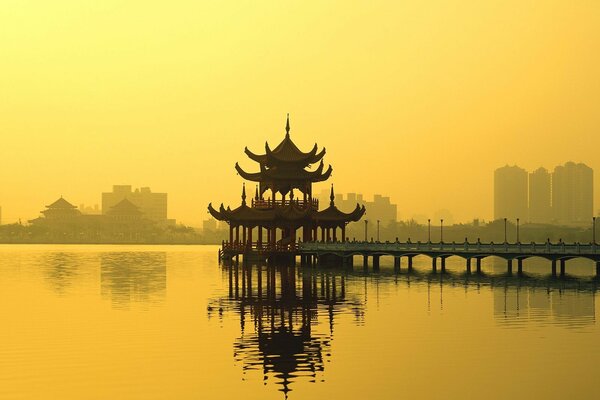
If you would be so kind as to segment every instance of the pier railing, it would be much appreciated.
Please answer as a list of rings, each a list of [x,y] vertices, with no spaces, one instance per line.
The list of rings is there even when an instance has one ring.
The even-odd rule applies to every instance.
[[[307,242],[299,244],[299,250],[309,252],[333,251],[338,252],[380,252],[384,253],[407,252],[463,253],[486,254],[507,253],[529,255],[543,254],[572,256],[587,255],[600,255],[600,245],[591,243],[587,244],[579,243],[497,243],[465,242],[461,243],[405,242],[368,242],[348,241],[346,242]]]

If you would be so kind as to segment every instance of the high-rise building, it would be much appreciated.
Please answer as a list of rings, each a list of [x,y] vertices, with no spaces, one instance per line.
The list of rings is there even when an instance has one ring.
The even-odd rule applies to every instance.
[[[132,190],[132,185],[113,185],[113,192],[108,192],[102,193],[102,214],[106,214],[116,205],[125,199],[137,206],[142,213],[142,217],[148,219],[159,222],[167,222],[167,193],[153,193],[148,187]]]
[[[507,218],[512,220],[519,218],[524,221],[528,218],[528,175],[525,170],[517,166],[507,166],[496,169],[494,173],[494,219],[500,219]]]
[[[593,213],[593,170],[589,167],[582,163],[576,164],[572,162],[567,162],[566,165],[555,167],[552,177],[552,204],[553,216],[557,223],[568,225],[580,225],[588,223],[592,219]]]
[[[552,219],[552,193],[551,174],[544,168],[541,167],[529,174],[529,222],[534,223],[550,223]]]

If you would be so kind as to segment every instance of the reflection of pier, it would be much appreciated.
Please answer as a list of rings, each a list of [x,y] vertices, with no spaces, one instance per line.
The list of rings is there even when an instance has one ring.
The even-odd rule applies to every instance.
[[[324,370],[324,359],[330,351],[330,343],[333,333],[335,315],[343,310],[353,313],[358,319],[362,318],[363,301],[347,293],[345,275],[327,271],[301,270],[291,266],[255,266],[235,264],[223,267],[228,276],[229,292],[227,297],[212,301],[209,307],[209,314],[218,308],[220,313],[232,310],[240,314],[241,336],[234,344],[234,358],[243,365],[244,370],[262,370],[265,379],[274,377],[284,393],[290,391],[290,385],[295,379],[304,378],[313,382],[317,380],[317,374]],[[328,329],[318,329],[319,319],[326,319]]]
[[[394,256],[394,266],[399,269],[403,256],[408,262],[408,270],[412,269],[413,256],[424,255],[432,258],[432,270],[437,271],[437,260],[440,260],[441,270],[445,272],[445,262],[448,257],[457,256],[466,259],[466,271],[471,273],[471,261],[475,260],[477,272],[481,272],[481,260],[487,257],[494,256],[505,259],[507,263],[507,271],[510,275],[513,271],[513,261],[517,262],[517,270],[520,275],[523,271],[523,260],[533,257],[538,257],[550,260],[552,275],[557,275],[557,263],[560,263],[560,275],[564,276],[566,272],[566,261],[575,258],[584,258],[594,261],[596,265],[596,276],[600,278],[600,244],[569,244],[563,243],[553,244],[549,242],[543,244],[505,243],[496,244],[492,243],[453,243],[426,243],[396,242],[392,243],[368,242],[346,242],[335,243],[311,242],[301,243],[298,251],[303,262],[311,263],[325,260],[341,262],[346,264],[351,263],[353,256],[363,256],[363,266],[368,267],[368,259],[371,258],[373,268],[378,269],[381,256]]]

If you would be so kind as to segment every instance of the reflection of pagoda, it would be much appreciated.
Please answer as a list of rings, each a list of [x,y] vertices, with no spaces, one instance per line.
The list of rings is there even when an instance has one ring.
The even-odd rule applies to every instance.
[[[241,336],[234,344],[234,356],[236,361],[242,364],[244,371],[253,370],[262,370],[265,379],[274,378],[285,394],[290,391],[290,384],[297,379],[307,379],[312,382],[317,381],[317,374],[324,371],[324,359],[330,351],[335,315],[341,311],[350,310],[362,318],[363,302],[357,298],[349,298],[346,292],[345,275],[337,275],[332,271],[317,271],[307,268],[299,271],[296,267],[256,266],[235,264],[231,266],[225,266],[229,279],[229,294],[226,298],[217,300],[209,305],[209,316],[217,307],[221,312],[232,309],[240,314]],[[328,329],[319,331],[316,327],[319,323],[319,314],[325,314]]]
[[[209,204],[208,209],[212,216],[221,221],[226,221],[230,226],[229,241],[223,243],[223,259],[230,260],[240,253],[249,258],[267,259],[273,254],[287,259],[295,255],[297,238],[303,241],[314,241],[319,239],[323,241],[332,241],[345,240],[345,227],[347,223],[359,220],[365,212],[365,208],[358,205],[352,213],[343,213],[334,205],[333,186],[329,208],[319,211],[318,201],[312,196],[312,183],[325,181],[330,177],[332,170],[331,165],[324,171],[323,158],[325,154],[325,148],[319,152],[316,144],[310,152],[304,154],[292,141],[289,133],[290,129],[288,116],[285,139],[273,150],[265,143],[265,154],[255,154],[246,148],[245,152],[249,158],[259,164],[259,172],[253,173],[245,172],[236,162],[236,170],[244,179],[258,183],[255,195],[249,206],[246,201],[246,193],[244,185],[241,205],[232,210],[221,205],[218,211]],[[308,169],[311,165],[319,163],[318,167],[312,171]],[[302,198],[295,198],[295,190],[300,192]],[[265,198],[266,193],[271,195]]]

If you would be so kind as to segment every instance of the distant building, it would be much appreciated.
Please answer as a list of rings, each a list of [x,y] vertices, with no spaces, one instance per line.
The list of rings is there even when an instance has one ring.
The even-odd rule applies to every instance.
[[[102,214],[108,214],[112,207],[116,206],[120,202],[125,199],[129,200],[134,205],[138,207],[142,214],[143,218],[162,223],[170,222],[167,218],[167,193],[153,193],[148,186],[133,190],[131,185],[113,185],[113,192],[106,192],[102,193]]]
[[[107,211],[106,215],[115,221],[124,222],[133,222],[141,220],[143,213],[139,208],[126,198],[110,208],[111,209]]]
[[[44,216],[46,218],[50,220],[62,220],[71,219],[80,216],[81,214],[77,207],[73,205],[66,200],[61,196],[58,200],[51,204],[46,206],[46,210],[41,212]]]
[[[524,221],[528,218],[528,175],[525,170],[517,166],[508,166],[496,169],[494,173],[494,219],[500,219],[507,218],[512,220],[519,218]]]
[[[373,201],[365,201],[362,194],[352,193],[347,193],[345,196],[338,192],[335,196],[336,204],[340,210],[347,212],[354,210],[357,204],[366,206],[367,212],[364,218],[373,221],[380,220],[382,225],[386,225],[397,220],[397,204],[391,203],[390,197],[379,194],[374,195]],[[323,208],[329,204],[329,199],[330,193],[326,188],[320,192],[319,198],[320,208]]]
[[[98,204],[96,204],[92,207],[93,206],[86,206],[86,205],[82,203],[79,207],[80,212],[85,215],[98,215],[102,214]]]
[[[539,168],[530,174],[529,175],[529,222],[534,223],[550,223],[552,219],[552,181],[550,172],[544,168]]]
[[[574,225],[587,224],[592,219],[593,213],[593,170],[589,167],[582,163],[576,164],[572,162],[567,162],[566,165],[555,167],[552,177],[552,206],[553,216],[556,222],[567,225]]]

